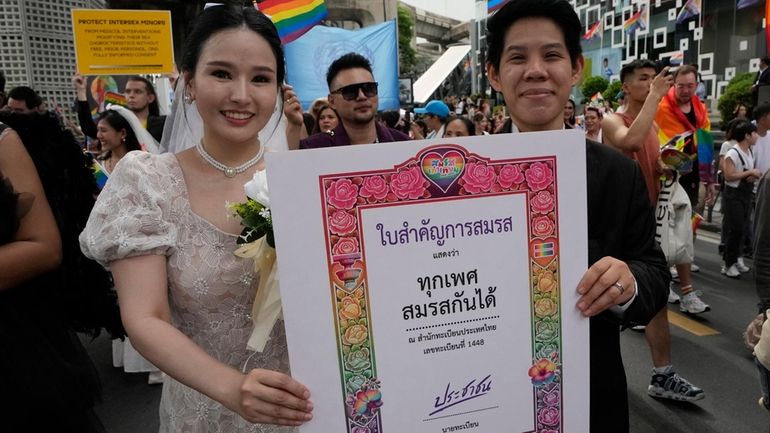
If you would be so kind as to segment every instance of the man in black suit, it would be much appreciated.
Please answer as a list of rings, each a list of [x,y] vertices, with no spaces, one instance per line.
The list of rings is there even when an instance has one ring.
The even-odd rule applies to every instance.
[[[638,165],[610,147],[591,141],[586,141],[589,268],[576,288],[581,297],[576,307],[590,320],[590,424],[592,433],[621,433],[629,431],[626,379],[620,352],[619,333],[621,327],[646,323],[666,304],[670,277],[664,256],[654,240],[655,222],[645,183]],[[487,33],[488,51],[487,64],[490,82],[495,89],[503,94],[511,119],[504,132],[523,132],[564,129],[563,109],[572,88],[581,77],[584,63],[580,48],[581,24],[570,3],[565,0],[512,0],[489,19]]]
[[[760,60],[760,71],[757,73],[755,81],[751,88],[752,92],[753,104],[754,107],[758,106],[759,102],[770,102],[768,101],[759,101],[759,89],[764,86],[770,85],[770,68],[767,67],[770,66],[770,57],[765,57]]]

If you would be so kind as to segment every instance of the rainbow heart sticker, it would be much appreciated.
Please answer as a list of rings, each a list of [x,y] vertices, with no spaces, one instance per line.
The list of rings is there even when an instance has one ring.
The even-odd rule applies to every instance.
[[[459,151],[451,149],[440,153],[442,151],[430,151],[423,155],[421,163],[423,173],[428,180],[446,193],[462,174],[465,166],[465,157]]]

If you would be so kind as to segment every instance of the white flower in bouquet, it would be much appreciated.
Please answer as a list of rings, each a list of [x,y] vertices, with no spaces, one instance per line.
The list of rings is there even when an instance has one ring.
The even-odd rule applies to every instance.
[[[246,196],[256,201],[266,208],[270,208],[267,179],[265,170],[257,170],[254,175],[253,178],[244,185],[244,189]]]

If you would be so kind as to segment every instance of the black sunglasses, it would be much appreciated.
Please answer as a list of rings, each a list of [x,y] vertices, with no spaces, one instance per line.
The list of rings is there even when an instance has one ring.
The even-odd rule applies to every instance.
[[[345,86],[331,92],[332,94],[337,93],[341,94],[344,100],[349,101],[355,100],[359,96],[359,91],[363,91],[364,95],[369,99],[378,95],[378,82],[365,82],[363,83],[358,83]]]

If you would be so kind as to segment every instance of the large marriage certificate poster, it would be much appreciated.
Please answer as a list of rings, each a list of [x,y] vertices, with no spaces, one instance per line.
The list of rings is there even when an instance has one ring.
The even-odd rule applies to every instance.
[[[576,286],[587,267],[585,141],[580,131],[560,131],[354,146],[268,154],[268,179],[278,256],[280,287],[292,375],[311,390],[315,418],[299,429],[301,433],[418,433],[466,431],[477,433],[588,432],[588,322],[576,308]]]

